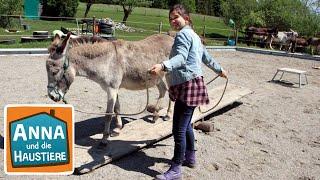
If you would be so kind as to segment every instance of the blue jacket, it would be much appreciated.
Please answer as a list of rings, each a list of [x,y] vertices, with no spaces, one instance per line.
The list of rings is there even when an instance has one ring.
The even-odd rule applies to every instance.
[[[168,72],[168,76],[167,79],[170,86],[180,84],[193,79],[200,76],[203,76],[201,65],[201,61],[202,62],[215,72],[219,74],[222,72],[222,68],[209,54],[206,49],[203,45],[199,37],[190,26],[187,25],[180,30],[176,35],[172,49],[170,55],[170,59],[163,62],[165,68]]]

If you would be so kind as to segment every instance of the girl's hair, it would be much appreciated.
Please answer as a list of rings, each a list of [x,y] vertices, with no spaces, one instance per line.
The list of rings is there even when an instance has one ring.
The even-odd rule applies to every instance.
[[[181,16],[184,18],[188,16],[189,18],[188,23],[189,21],[189,25],[193,28],[193,26],[191,18],[189,14],[189,11],[181,4],[177,4],[173,6],[172,6],[169,11],[169,15],[170,17],[170,13],[174,11],[175,11]]]

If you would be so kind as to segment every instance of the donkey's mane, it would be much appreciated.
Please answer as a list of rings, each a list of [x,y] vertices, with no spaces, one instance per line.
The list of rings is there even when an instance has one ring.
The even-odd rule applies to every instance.
[[[107,42],[107,40],[102,38],[103,37],[92,36],[94,37],[83,36],[81,36],[76,38],[70,39],[69,43],[73,46],[73,47],[78,46],[82,44],[90,44],[88,43],[92,44],[97,43]]]
[[[95,36],[91,37],[87,36],[81,36],[76,38],[70,39],[69,43],[74,47],[81,45],[87,44],[102,43],[107,42],[111,42],[101,37]],[[152,35],[154,36],[150,36],[138,41],[127,41],[128,42],[131,44],[136,44],[140,46],[143,44],[147,44],[148,46],[151,42],[151,44],[155,42],[163,40],[163,36],[159,35]],[[123,44],[125,41],[123,40],[118,40],[116,44]]]
[[[143,53],[147,52],[152,53],[158,53],[158,45],[154,46],[155,42],[156,43],[161,46],[169,42],[173,41],[173,38],[167,35],[155,34],[144,39],[137,41],[127,41],[121,40],[111,41],[95,36],[91,37],[87,36],[81,36],[73,39],[69,39],[70,49],[69,53],[78,56],[83,56],[87,58],[92,59],[102,55],[107,54],[111,55],[115,49],[120,52],[121,51],[125,51],[127,55],[131,53]],[[53,54],[63,46],[64,42],[60,43],[61,39],[55,39],[48,48],[49,54]],[[134,58],[135,55],[136,54],[131,54]]]

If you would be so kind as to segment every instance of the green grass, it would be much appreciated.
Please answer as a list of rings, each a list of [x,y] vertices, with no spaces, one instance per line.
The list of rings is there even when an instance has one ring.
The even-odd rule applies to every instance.
[[[134,32],[127,32],[116,30],[116,37],[120,39],[131,40],[139,40],[149,35],[157,33],[159,29],[159,25],[162,21],[162,32],[167,32],[170,28],[168,21],[168,10],[146,8],[142,7],[135,7],[133,12],[129,17],[127,21],[127,26],[128,26],[138,30]],[[21,36],[32,36],[32,31],[48,31],[51,33],[53,30],[60,29],[60,27],[71,28],[77,29],[77,25],[75,20],[60,21],[32,20],[24,19],[24,23],[30,26],[30,30],[23,31],[22,27],[18,28],[21,32],[17,33],[9,33],[0,27],[0,39],[15,39],[17,43],[10,45],[6,45],[0,44],[0,48],[46,48],[50,43],[49,41],[30,43],[21,43],[20,40]],[[205,35],[210,46],[211,45],[223,45],[230,33],[230,28],[219,18],[211,16],[207,16],[196,14],[191,14],[195,30],[198,34],[202,34],[205,26]],[[123,17],[122,7],[113,5],[98,4],[94,4],[89,12],[88,17],[104,18],[110,18],[116,22],[121,22]],[[82,18],[86,7],[86,3],[79,3],[78,10],[76,16],[78,18]]]

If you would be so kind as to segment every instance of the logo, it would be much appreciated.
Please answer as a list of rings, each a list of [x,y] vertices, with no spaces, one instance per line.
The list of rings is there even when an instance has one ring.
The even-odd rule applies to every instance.
[[[5,107],[5,119],[4,123],[5,131],[5,159],[4,157],[5,171],[8,174],[71,174],[73,171],[73,151],[74,137],[73,114],[73,107],[69,105],[9,105]]]

